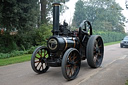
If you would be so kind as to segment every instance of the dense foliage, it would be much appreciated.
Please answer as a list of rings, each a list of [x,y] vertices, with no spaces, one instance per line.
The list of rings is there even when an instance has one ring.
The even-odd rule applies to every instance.
[[[47,24],[47,23],[49,20],[48,18],[50,14],[51,16],[52,10],[52,3],[55,1],[51,0],[40,0],[40,3],[39,0],[0,0],[0,36],[0,43],[1,49],[0,47],[0,52],[5,53],[9,52],[10,53],[15,50],[22,50],[24,51],[31,48],[32,46],[41,45],[46,45],[46,40],[51,34],[51,30],[52,26]],[[70,0],[57,0],[60,2],[64,3]],[[46,21],[44,20],[41,21],[39,20],[43,18],[47,19]],[[42,25],[39,24],[42,22],[46,23]],[[40,5],[41,7],[41,12],[40,9]]]
[[[37,29],[35,41],[36,41],[36,44],[41,45],[46,45],[47,41],[47,40],[52,34],[51,30],[52,32],[52,25],[42,24],[44,25],[41,25],[39,29]]]
[[[52,10],[52,4],[55,2],[60,3],[64,3],[70,1],[68,0],[40,0],[41,6],[41,20],[40,20],[42,24],[46,24],[51,18]],[[63,13],[66,8],[67,10],[67,6],[63,6],[65,5],[61,6],[60,7],[60,11]]]
[[[50,36],[51,30],[51,25],[44,25],[38,28],[37,28],[38,26],[40,14],[39,7],[39,1],[37,0],[0,0],[0,33],[0,52],[5,53],[10,53],[14,51],[14,50],[18,51],[16,50],[24,51],[29,49],[33,46],[40,45],[47,40],[44,38],[46,38]],[[49,35],[46,35],[46,33],[49,34]]]
[[[38,18],[39,16],[39,4],[37,2],[39,1],[35,0],[1,0],[0,3],[0,17],[1,15],[0,19],[1,21],[0,23],[1,27],[6,28],[6,31],[10,32],[11,31],[18,30],[19,32],[22,31],[20,32],[25,31],[29,31],[34,28],[36,27]]]
[[[124,31],[124,26],[125,18],[122,13],[121,14],[122,9],[119,5],[119,4],[116,3],[115,0],[86,0],[87,1],[82,0],[78,0],[78,2],[76,4],[75,11],[72,23],[74,25],[72,26],[78,27],[83,20],[87,20],[91,22],[93,30],[93,34],[100,35],[101,35],[104,41],[104,43],[111,42],[119,41],[126,35]]]
[[[0,52],[1,52],[5,53],[10,52],[14,50],[22,50],[24,51],[29,49],[33,46],[41,45],[46,44],[46,40],[49,36],[50,38],[51,32],[51,30],[52,26],[50,25],[42,25],[41,27],[37,29],[38,28],[29,31],[27,32],[23,32],[19,34],[13,35],[11,35],[5,32],[4,34],[0,35],[0,42],[1,40],[0,45],[1,49],[0,47]]]
[[[124,37],[126,34],[124,33],[118,32],[106,31],[107,32],[103,31],[96,31],[92,34],[96,35],[100,35],[103,39],[104,43],[113,42],[117,41],[121,41]]]
[[[112,31],[120,32],[124,32],[124,24],[125,18],[121,12],[122,8],[119,6],[120,5],[116,3],[115,0],[89,0],[87,1],[79,0],[76,4],[74,16],[73,21],[73,25],[78,26],[79,26],[79,25],[82,21],[83,20],[87,20],[91,22],[92,24],[93,29],[97,30]]]
[[[29,48],[34,44],[35,44],[35,42],[33,38],[34,38],[35,30],[38,20],[39,15],[38,11],[39,13],[39,5],[37,0],[30,0],[32,1],[28,0],[1,0],[0,3],[0,7],[1,5],[0,10],[0,42],[1,40],[0,44],[1,48],[0,47],[0,52],[7,53],[5,52],[10,52],[14,50],[25,50]],[[4,30],[2,33],[1,30]]]

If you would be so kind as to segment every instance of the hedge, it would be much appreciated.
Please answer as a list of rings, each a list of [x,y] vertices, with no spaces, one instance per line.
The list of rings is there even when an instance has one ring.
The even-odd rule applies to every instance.
[[[121,41],[124,37],[125,36],[127,35],[125,33],[117,32],[112,32],[108,31],[106,32],[100,31],[98,32],[96,31],[92,34],[96,35],[100,35],[103,39],[104,43],[113,42],[117,41]]]

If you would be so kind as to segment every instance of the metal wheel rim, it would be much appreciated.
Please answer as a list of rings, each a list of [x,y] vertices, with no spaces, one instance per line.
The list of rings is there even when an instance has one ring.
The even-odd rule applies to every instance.
[[[34,71],[40,74],[41,73],[43,73],[47,71],[49,67],[48,65],[47,67],[46,60],[49,56],[49,53],[47,49],[42,47],[43,48],[40,48],[34,51],[37,51],[33,53],[35,54],[31,57],[33,57],[31,61],[32,63],[31,64]]]
[[[80,67],[80,59],[77,53],[78,52],[72,51],[67,58],[67,61],[65,69],[66,70],[66,74],[69,79],[74,79],[72,78],[76,77],[77,73],[78,74]]]
[[[101,38],[97,38],[94,44],[94,48],[93,53],[94,57],[93,58],[94,63],[97,67],[100,66],[101,63],[103,59],[103,52],[104,54],[103,49],[104,49],[103,44]]]

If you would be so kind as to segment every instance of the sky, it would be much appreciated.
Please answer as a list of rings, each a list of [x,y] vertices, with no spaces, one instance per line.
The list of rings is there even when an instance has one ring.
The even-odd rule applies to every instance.
[[[71,0],[68,2],[64,4],[70,8],[64,12],[66,13],[61,14],[60,19],[60,23],[62,23],[65,19],[67,23],[70,24],[71,24],[73,17],[75,9],[75,3],[79,0]],[[119,2],[119,5],[123,8],[122,13],[126,18],[127,20],[128,18],[128,9],[126,9],[125,4],[125,0],[115,0],[118,4]],[[125,30],[126,31],[128,31],[128,23],[126,24],[124,25],[126,25]]]
[[[66,12],[62,14],[60,18],[60,22],[62,23],[65,19],[67,23],[71,24],[73,17],[75,9],[75,3],[79,0],[70,0],[70,1],[65,4],[65,5],[69,7],[69,9],[65,11]]]

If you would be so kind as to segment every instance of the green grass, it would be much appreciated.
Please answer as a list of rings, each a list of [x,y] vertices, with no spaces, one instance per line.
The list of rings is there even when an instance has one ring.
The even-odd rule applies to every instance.
[[[128,79],[125,84],[126,85],[128,85]]]
[[[105,43],[104,46],[106,46],[116,44],[120,43],[120,41],[115,42]]]
[[[27,54],[25,55],[13,57],[2,59],[0,59],[0,66],[3,66],[11,64],[23,62],[28,61],[31,59],[31,55],[33,54]]]
[[[25,55],[13,57],[2,59],[0,59],[0,66],[3,66],[11,64],[19,63],[27,61],[30,61],[31,57],[32,54],[25,54]],[[119,41],[115,42],[107,43],[103,44],[106,46],[119,43],[121,42]],[[128,85],[128,84],[127,83],[127,85]]]

